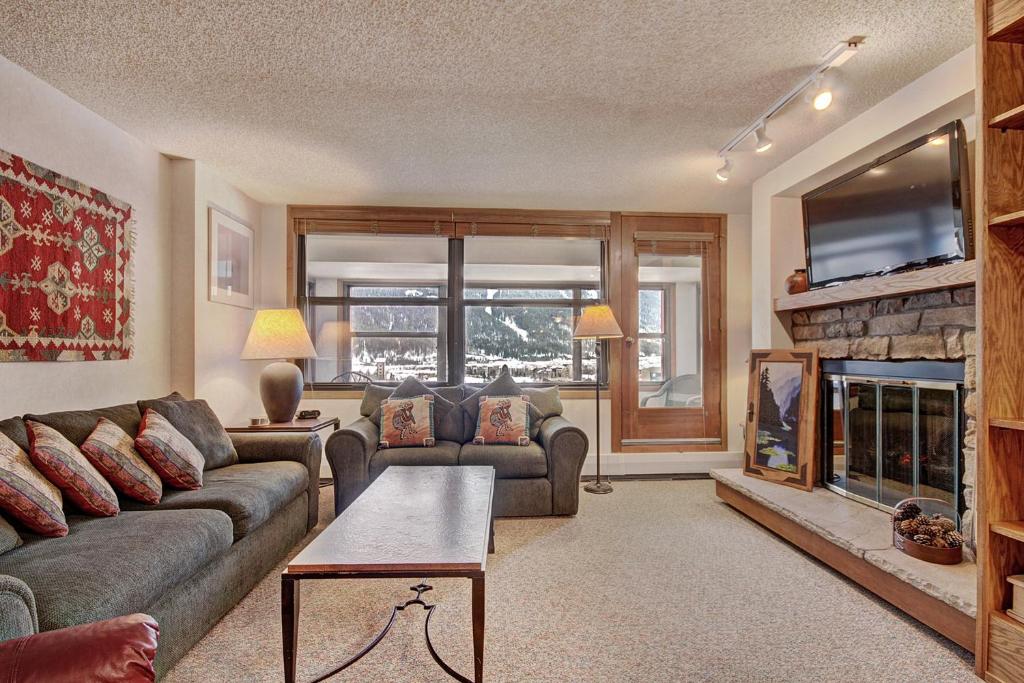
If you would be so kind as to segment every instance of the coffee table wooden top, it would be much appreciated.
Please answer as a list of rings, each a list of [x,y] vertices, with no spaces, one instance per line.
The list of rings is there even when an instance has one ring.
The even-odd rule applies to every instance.
[[[286,574],[316,573],[402,575],[422,572],[424,576],[454,573],[484,573],[491,527],[494,468],[489,466],[390,466],[335,520],[288,564]]]

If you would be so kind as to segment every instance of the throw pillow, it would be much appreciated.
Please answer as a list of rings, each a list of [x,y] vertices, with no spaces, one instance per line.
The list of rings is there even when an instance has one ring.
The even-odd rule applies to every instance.
[[[159,399],[139,401],[138,405],[141,412],[151,409],[163,416],[179,432],[195,446],[204,457],[204,469],[209,470],[236,464],[239,459],[231,439],[205,400],[182,400],[173,396],[167,399]]]
[[[140,431],[135,440],[135,447],[145,460],[168,486],[178,489],[192,490],[201,488],[204,462],[203,456],[191,441],[175,428],[167,418],[152,409],[146,409],[143,415]]]
[[[26,421],[31,447],[29,457],[36,469],[59,488],[65,496],[85,514],[95,516],[116,516],[119,511],[119,503],[116,494],[111,486],[76,446],[55,429],[34,421]]]
[[[461,442],[463,438],[463,419],[461,406],[445,398],[439,393],[431,389],[414,377],[408,377],[385,398],[395,399],[400,398],[414,398],[420,396],[428,395],[433,397],[434,405],[433,417],[434,423],[434,434],[437,439],[456,442]],[[379,427],[381,426],[381,410],[379,406],[368,418]],[[371,391],[369,386],[367,392]]]
[[[431,394],[410,398],[389,398],[381,402],[381,427],[380,448],[413,447],[430,447],[435,445],[434,426],[434,398]]]
[[[34,468],[26,452],[5,434],[0,434],[0,508],[13,519],[37,534],[54,537],[67,536],[68,528],[62,508],[62,497],[59,489]]]
[[[530,409],[531,405],[526,395],[514,397],[510,396],[480,397],[478,407],[478,419],[473,443],[481,445],[490,444],[507,444],[526,446],[530,444]]]
[[[0,516],[0,554],[3,554],[23,544],[22,540],[17,532],[14,528],[7,520]]]
[[[464,442],[472,441],[475,437],[481,397],[492,397],[496,396],[511,397],[520,397],[524,395],[523,389],[515,381],[505,365],[498,377],[483,388],[473,393],[463,400],[461,404],[465,415],[464,426]],[[531,404],[528,410],[530,414],[529,435],[531,439],[536,439],[544,416],[538,409]]]
[[[117,491],[132,499],[151,504],[159,503],[162,495],[162,486],[160,477],[135,449],[134,439],[115,423],[105,418],[100,418],[94,430],[81,445],[81,451],[95,468],[106,478]]]

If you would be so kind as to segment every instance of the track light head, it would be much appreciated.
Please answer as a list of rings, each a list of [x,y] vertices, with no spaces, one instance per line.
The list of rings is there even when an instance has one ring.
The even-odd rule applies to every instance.
[[[715,175],[716,179],[723,183],[727,182],[731,174],[732,166],[731,159],[725,158],[725,164],[717,170]]]
[[[760,126],[755,131],[755,150],[759,153],[763,153],[772,147],[773,141],[766,135],[766,125],[763,121]]]
[[[833,98],[833,94],[831,90],[827,88],[821,88],[813,95],[812,102],[813,108],[818,111],[822,111],[828,108],[832,104]]]

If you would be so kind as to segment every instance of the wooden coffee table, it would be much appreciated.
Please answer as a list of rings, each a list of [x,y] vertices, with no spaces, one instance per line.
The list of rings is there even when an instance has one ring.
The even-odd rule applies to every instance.
[[[494,484],[493,466],[414,467],[396,466],[389,467],[337,518],[289,563],[282,575],[282,627],[285,682],[295,682],[300,597],[299,585],[301,580],[445,577],[464,577],[472,580],[472,605],[474,669],[473,681],[456,672],[439,657],[430,640],[430,618],[437,605],[426,604],[422,594],[432,589],[424,580],[411,588],[417,596],[393,608],[389,623],[359,653],[314,679],[320,682],[355,663],[377,645],[395,623],[398,613],[414,605],[427,611],[425,631],[427,647],[436,663],[454,679],[468,683],[482,683],[485,604],[485,574],[487,554],[493,551],[492,503]]]

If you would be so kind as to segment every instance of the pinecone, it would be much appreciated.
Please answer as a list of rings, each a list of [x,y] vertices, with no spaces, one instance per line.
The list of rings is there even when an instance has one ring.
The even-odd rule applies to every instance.
[[[943,517],[937,520],[937,525],[944,529],[946,531],[956,531],[956,524],[953,520]]]
[[[915,518],[917,515],[907,511],[904,509],[899,509],[894,514],[894,519],[896,523],[907,520]]]
[[[954,530],[955,531],[949,531],[945,534],[945,538],[949,541],[954,541],[958,543],[958,544],[962,544],[963,540],[962,534]]]
[[[922,513],[921,508],[917,505],[913,503],[906,503],[900,510],[903,515],[916,517]]]
[[[942,536],[946,531],[940,526],[934,524],[930,524],[925,526],[919,530],[919,533],[928,535],[933,538],[937,538]]]
[[[922,534],[918,534],[913,537],[913,541],[919,544],[929,546],[933,546],[933,540],[930,536]]]
[[[899,530],[901,534],[906,537],[911,538],[915,535],[920,525],[917,519],[910,519],[899,522]]]
[[[962,546],[962,540],[955,538],[953,538],[948,535],[945,537],[945,541],[948,547],[953,549],[958,548]]]

